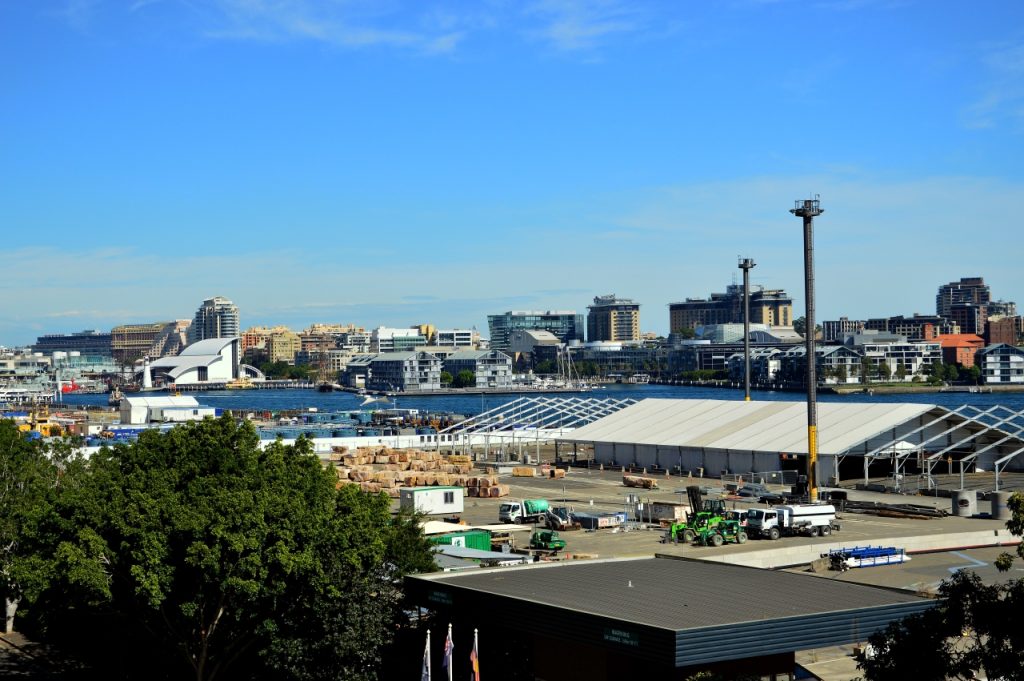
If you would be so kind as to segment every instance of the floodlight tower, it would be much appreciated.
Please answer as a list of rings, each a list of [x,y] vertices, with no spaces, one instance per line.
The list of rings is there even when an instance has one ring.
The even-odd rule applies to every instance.
[[[794,209],[789,211],[803,220],[805,287],[806,310],[805,319],[807,402],[808,442],[807,477],[809,500],[814,503],[818,499],[817,480],[817,429],[815,323],[813,228],[814,218],[824,212],[821,208],[819,200],[816,195],[814,199],[796,200]]]
[[[740,258],[738,267],[743,270],[744,304],[744,373],[745,401],[750,401],[750,369],[751,365],[749,332],[750,334],[750,290],[749,271],[757,265],[751,258]]]

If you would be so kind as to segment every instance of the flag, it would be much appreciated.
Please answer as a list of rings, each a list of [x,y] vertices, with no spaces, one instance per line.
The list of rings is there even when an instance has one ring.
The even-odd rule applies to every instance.
[[[423,657],[421,672],[421,681],[431,681],[430,647],[430,633],[428,629],[427,633],[425,649]]]
[[[471,681],[480,681],[478,655],[477,633],[474,629],[474,643],[470,655],[472,674]]]
[[[452,637],[451,625],[449,623],[448,634],[445,642],[444,653],[444,660],[443,665],[448,671],[449,680],[451,679],[452,669],[452,656],[454,648]]]

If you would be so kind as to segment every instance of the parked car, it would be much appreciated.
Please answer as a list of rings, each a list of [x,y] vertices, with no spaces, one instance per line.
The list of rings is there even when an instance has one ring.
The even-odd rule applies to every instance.
[[[745,497],[753,497],[758,498],[772,494],[770,491],[764,484],[745,484],[737,492],[738,496]]]

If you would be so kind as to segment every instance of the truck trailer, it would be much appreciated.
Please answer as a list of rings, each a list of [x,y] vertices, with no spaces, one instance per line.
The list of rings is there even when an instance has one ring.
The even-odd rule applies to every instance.
[[[748,509],[746,531],[751,536],[765,537],[774,540],[784,535],[790,536],[800,534],[824,536],[830,534],[833,529],[839,529],[836,519],[834,506],[827,504],[799,504],[795,505],[784,505],[767,508]]]

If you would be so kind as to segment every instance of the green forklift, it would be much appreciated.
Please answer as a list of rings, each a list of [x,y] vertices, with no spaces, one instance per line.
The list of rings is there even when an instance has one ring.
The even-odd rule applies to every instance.
[[[691,510],[685,521],[674,523],[670,526],[666,540],[676,543],[682,542],[688,544],[694,542],[701,530],[715,527],[725,520],[726,511],[724,501],[720,500],[704,499],[699,486],[688,486],[686,490]]]
[[[738,521],[724,519],[712,526],[705,526],[697,531],[695,542],[699,542],[702,545],[719,547],[728,542],[734,542],[740,544],[745,543],[748,538],[746,533]]]
[[[545,530],[536,530],[532,533],[529,546],[534,550],[556,553],[560,550],[565,548],[567,542],[559,537],[558,532],[554,530],[547,529]]]

